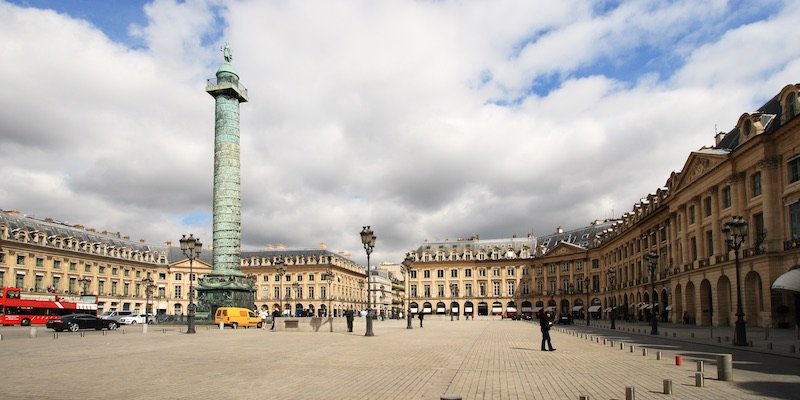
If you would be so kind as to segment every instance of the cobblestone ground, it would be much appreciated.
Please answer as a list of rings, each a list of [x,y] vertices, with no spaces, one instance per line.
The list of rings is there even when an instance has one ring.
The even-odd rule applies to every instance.
[[[95,332],[57,334],[40,328],[37,339],[17,338],[0,340],[0,353],[4,374],[4,398],[18,390],[18,398],[41,399],[196,399],[200,398],[273,399],[438,399],[445,394],[457,394],[466,399],[578,399],[581,394],[593,399],[626,399],[626,386],[635,388],[635,399],[751,399],[800,397],[800,377],[734,369],[735,382],[718,381],[713,361],[705,364],[705,387],[695,387],[695,363],[688,360],[676,367],[674,357],[681,349],[659,346],[663,360],[656,360],[655,348],[644,357],[638,344],[631,353],[630,342],[615,342],[613,347],[596,333],[554,329],[552,335],[555,352],[539,351],[541,335],[537,325],[527,322],[503,320],[452,321],[427,319],[421,330],[416,319],[413,330],[407,330],[405,321],[375,322],[375,337],[363,337],[363,323],[352,333],[339,332],[329,333],[275,332],[254,329],[222,330],[201,325],[196,335],[184,335],[176,329],[151,328],[145,335],[138,326],[102,335]],[[673,396],[662,395],[664,378],[673,380]],[[776,385],[785,389],[786,396],[774,395]]]

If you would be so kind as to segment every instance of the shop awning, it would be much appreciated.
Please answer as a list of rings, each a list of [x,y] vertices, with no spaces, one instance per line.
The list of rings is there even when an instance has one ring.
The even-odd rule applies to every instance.
[[[521,308],[522,312],[531,312],[533,308],[524,306]]]
[[[594,306],[590,306],[588,310],[590,312],[596,312],[602,308],[601,306],[596,305]]]
[[[652,308],[652,305],[648,304],[642,304],[639,308],[639,310],[642,310]]]
[[[665,309],[665,311],[671,311],[672,309],[672,305],[668,305]]]
[[[437,313],[443,313],[445,312],[445,308],[443,307],[438,307],[437,309]]]
[[[546,311],[550,312],[555,311],[555,306],[550,306],[546,308],[545,307],[545,311]]]
[[[538,312],[543,308],[541,307],[534,307],[532,310],[533,313]]]
[[[583,306],[582,305],[580,306],[574,306],[572,309],[572,311],[578,311],[582,310]]]
[[[474,310],[473,309],[472,307],[465,307],[465,312],[470,313]]]
[[[492,310],[493,313],[501,313],[502,311],[502,307],[493,307]]]
[[[778,277],[774,282],[771,287],[774,290],[778,290],[796,292],[800,292],[800,268],[794,269],[787,272]]]
[[[515,312],[517,311],[515,307],[507,307],[506,310],[508,312]]]
[[[606,313],[610,312],[613,308],[611,307],[609,307],[605,309],[604,312]]]

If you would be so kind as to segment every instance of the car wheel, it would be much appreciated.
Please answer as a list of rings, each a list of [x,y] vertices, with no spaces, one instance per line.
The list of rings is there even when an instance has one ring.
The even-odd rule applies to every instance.
[[[72,332],[77,332],[79,329],[79,325],[74,323],[69,325],[69,330]]]
[[[129,324],[133,325],[137,324],[137,321],[135,320],[131,320],[133,321],[129,322]]]
[[[238,323],[235,322],[231,324],[232,329],[237,329],[238,327]]]
[[[117,324],[114,322],[112,322],[108,324],[108,329],[111,330],[115,330],[117,328]]]
[[[262,329],[263,324],[264,323],[261,322],[257,323],[256,327],[260,329],[261,327]]]

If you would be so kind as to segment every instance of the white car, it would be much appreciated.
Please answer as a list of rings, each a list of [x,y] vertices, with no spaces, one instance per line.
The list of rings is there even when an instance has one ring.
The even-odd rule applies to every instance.
[[[148,315],[144,314],[133,314],[131,315],[122,317],[118,320],[122,324],[133,324],[152,323],[154,322],[154,318],[152,314]]]

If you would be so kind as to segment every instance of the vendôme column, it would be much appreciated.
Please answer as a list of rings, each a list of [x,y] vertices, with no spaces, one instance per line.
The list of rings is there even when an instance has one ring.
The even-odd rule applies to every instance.
[[[239,77],[231,64],[232,54],[229,44],[225,43],[222,49],[224,61],[216,73],[216,79],[208,79],[206,90],[215,100],[215,136],[214,159],[213,214],[213,271],[198,283],[199,311],[213,314],[218,307],[227,306],[252,308],[251,293],[253,289],[240,269],[241,231],[240,126],[240,103],[248,101],[247,91],[239,82]]]

